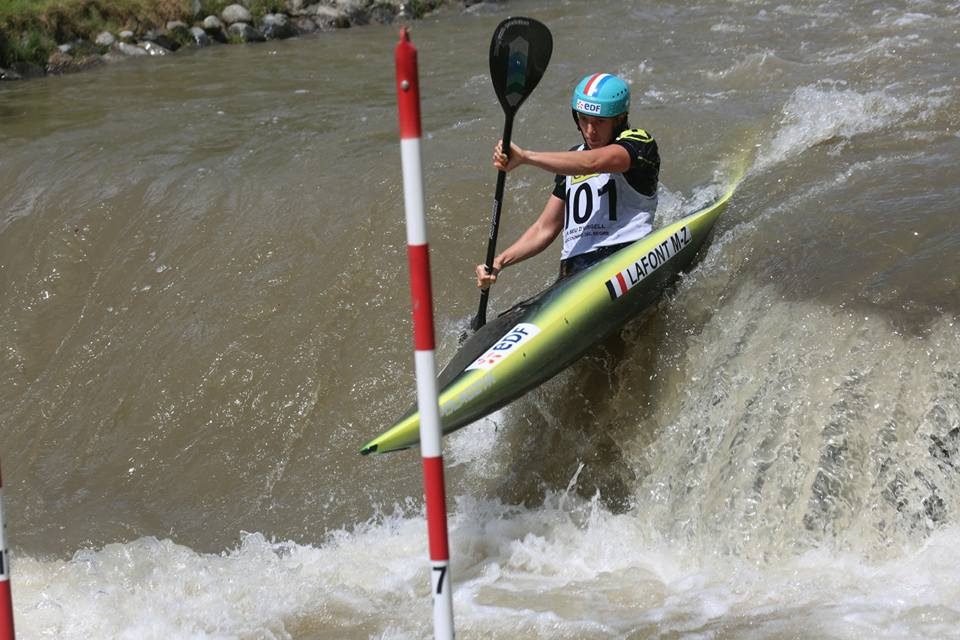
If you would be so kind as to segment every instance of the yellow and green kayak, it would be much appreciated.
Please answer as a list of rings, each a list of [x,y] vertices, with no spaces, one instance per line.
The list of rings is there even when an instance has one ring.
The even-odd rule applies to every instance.
[[[581,272],[560,280],[535,297],[517,305],[477,331],[461,348],[438,377],[439,403],[443,433],[448,434],[495,411],[551,378],[585,354],[590,348],[659,298],[680,272],[690,266],[733,193],[731,187],[724,195],[708,206],[654,232]],[[384,453],[409,448],[419,442],[419,415],[415,406],[386,431],[363,446],[361,454]]]

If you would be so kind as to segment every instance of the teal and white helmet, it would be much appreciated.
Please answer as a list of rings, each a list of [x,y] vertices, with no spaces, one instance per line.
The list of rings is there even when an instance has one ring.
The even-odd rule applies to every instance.
[[[573,93],[571,105],[573,111],[587,115],[603,117],[614,117],[628,112],[630,104],[630,92],[627,83],[617,76],[605,73],[596,73],[585,76],[576,87]]]

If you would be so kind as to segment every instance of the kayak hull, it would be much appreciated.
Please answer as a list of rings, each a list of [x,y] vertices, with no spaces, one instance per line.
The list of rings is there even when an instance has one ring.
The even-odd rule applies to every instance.
[[[440,416],[443,433],[448,434],[497,410],[551,378],[585,354],[591,347],[657,300],[678,275],[692,263],[732,194],[732,188],[714,203],[652,233],[585,270],[558,281],[537,296],[517,305],[480,329],[467,340],[438,378]],[[361,454],[382,453],[410,448],[419,442],[419,415],[415,406],[385,432],[362,447]]]

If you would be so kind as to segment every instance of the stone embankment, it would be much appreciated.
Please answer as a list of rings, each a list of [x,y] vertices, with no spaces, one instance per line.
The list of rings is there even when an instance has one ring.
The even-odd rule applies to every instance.
[[[195,0],[193,21],[173,20],[160,27],[101,32],[90,40],[80,39],[59,43],[49,55],[45,65],[29,62],[18,61],[0,70],[0,80],[11,80],[81,71],[132,57],[145,56],[164,56],[185,48],[201,48],[223,43],[245,43],[288,38],[373,23],[389,24],[395,21],[417,19],[446,5],[470,11],[480,11],[501,0],[453,0],[286,0],[276,4],[286,10],[256,15],[251,11],[252,1],[245,0],[225,6],[218,14],[205,15],[201,3]]]

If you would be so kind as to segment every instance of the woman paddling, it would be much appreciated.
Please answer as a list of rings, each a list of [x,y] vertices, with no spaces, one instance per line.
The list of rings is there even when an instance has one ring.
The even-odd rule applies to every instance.
[[[622,79],[612,74],[596,73],[584,77],[574,90],[571,102],[574,120],[583,139],[582,143],[565,152],[541,152],[526,150],[511,142],[509,157],[503,153],[501,140],[494,148],[493,163],[498,170],[509,171],[525,163],[556,174],[554,189],[538,219],[511,246],[495,257],[491,273],[482,263],[476,269],[478,287],[485,289],[494,283],[502,269],[540,253],[563,231],[560,272],[561,277],[573,274],[597,262],[651,232],[657,201],[657,187],[660,161],[656,143],[644,129],[631,129],[627,120],[630,101],[629,87]]]

